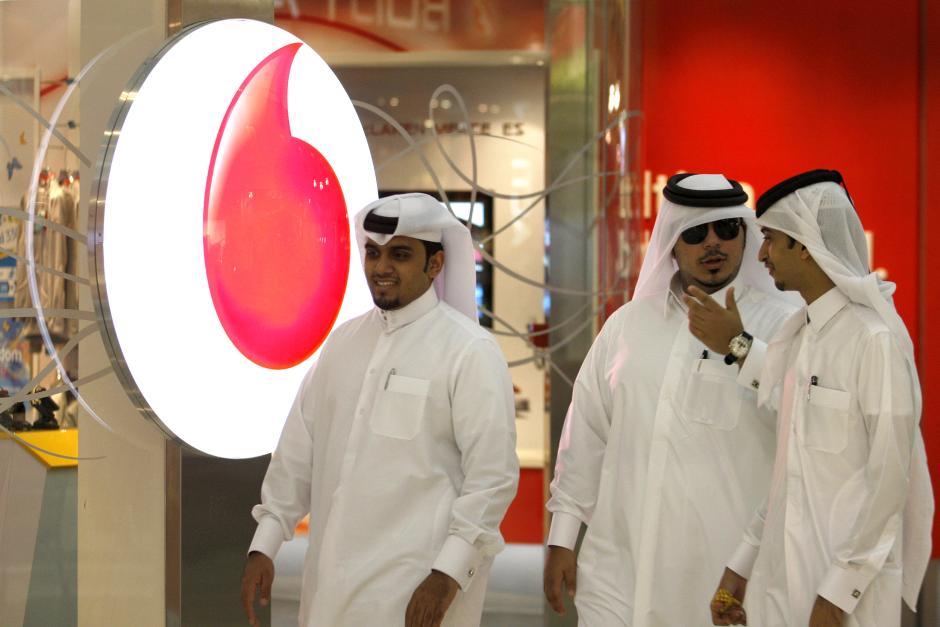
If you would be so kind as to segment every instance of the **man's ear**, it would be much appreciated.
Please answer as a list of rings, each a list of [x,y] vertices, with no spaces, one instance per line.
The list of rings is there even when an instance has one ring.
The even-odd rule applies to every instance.
[[[428,259],[428,274],[432,281],[435,279],[438,274],[442,271],[445,260],[445,256],[444,251],[437,251]]]
[[[804,260],[812,259],[810,252],[808,250],[805,245],[801,245],[800,257]]]

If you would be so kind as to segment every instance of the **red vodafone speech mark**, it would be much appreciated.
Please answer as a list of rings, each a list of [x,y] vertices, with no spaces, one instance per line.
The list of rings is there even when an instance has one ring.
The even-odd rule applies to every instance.
[[[234,97],[222,121],[211,158],[206,187],[203,224],[205,265],[212,301],[224,329],[238,350],[253,362],[271,369],[289,368],[308,358],[326,338],[340,310],[348,276],[350,245],[347,208],[340,184],[329,162],[314,147],[291,135],[287,105],[290,69],[301,43],[284,46],[267,57],[249,74]]]

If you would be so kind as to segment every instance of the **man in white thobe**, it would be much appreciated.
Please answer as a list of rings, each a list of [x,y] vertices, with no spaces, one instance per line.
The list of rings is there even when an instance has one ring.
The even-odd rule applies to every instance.
[[[765,238],[759,254],[780,290],[797,290],[809,305],[787,321],[764,353],[746,355],[741,380],[759,379],[759,401],[778,407],[778,449],[767,503],[759,509],[728,565],[719,587],[745,602],[747,624],[760,627],[889,627],[900,625],[902,596],[913,609],[929,557],[933,501],[919,425],[921,396],[910,337],[892,302],[893,285],[869,271],[866,237],[839,172],[815,169],[784,181],[766,192],[758,202],[758,221]],[[738,607],[714,603],[712,609],[716,624],[740,624],[745,617]]]
[[[555,611],[563,611],[562,588],[573,594],[580,624],[590,627],[695,627],[710,624],[708,605],[714,581],[767,488],[774,446],[773,414],[756,409],[756,393],[736,386],[737,367],[725,363],[730,334],[721,351],[710,351],[688,330],[685,289],[694,285],[724,302],[736,302],[756,343],[769,339],[795,307],[781,300],[755,258],[760,238],[742,186],[720,175],[682,174],[669,179],[632,301],[617,310],[606,322],[581,367],[562,435],[548,509],[553,513],[544,578],[545,593]],[[573,553],[582,523],[588,528],[577,559]]]
[[[256,588],[261,588],[262,603],[269,601],[274,557],[282,542],[291,538],[297,521],[310,512],[309,548],[305,559],[300,616],[301,627],[434,626],[479,626],[491,558],[504,546],[498,528],[518,482],[513,395],[506,362],[495,340],[477,324],[474,294],[474,262],[470,233],[436,200],[424,194],[405,194],[375,201],[357,215],[357,235],[376,308],[336,329],[325,344],[317,364],[303,382],[262,485],[262,502],[252,512],[258,522],[243,583],[242,600],[251,622]]]

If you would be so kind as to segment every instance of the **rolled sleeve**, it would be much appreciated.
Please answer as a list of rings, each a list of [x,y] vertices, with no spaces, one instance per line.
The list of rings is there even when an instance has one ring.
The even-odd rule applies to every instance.
[[[516,492],[519,476],[519,468],[515,445],[516,440],[514,407],[512,385],[505,359],[494,341],[481,339],[471,344],[458,359],[452,374],[452,422],[456,444],[460,450],[463,479],[460,491],[452,505],[448,534],[459,538],[484,556],[493,556],[502,550],[504,543],[499,528],[503,518]],[[455,540],[451,539],[445,555],[451,555]]]
[[[546,543],[550,546],[556,546],[572,550],[574,550],[576,545],[582,522],[579,518],[571,514],[564,512],[557,512],[553,514],[549,535]]]
[[[261,518],[257,527],[248,551],[250,553],[256,551],[262,553],[273,560],[284,540],[282,527],[278,521],[272,517],[266,516]]]
[[[466,589],[472,580],[484,558],[483,553],[457,535],[450,535],[446,539],[433,564],[432,569],[443,573],[454,579],[462,589]]]
[[[902,519],[907,496],[911,460],[914,448],[917,423],[913,410],[914,400],[914,384],[906,360],[892,337],[886,332],[874,336],[863,349],[859,361],[858,394],[868,440],[867,459],[864,466],[864,488],[857,515],[845,534],[846,539],[836,547],[832,565],[818,590],[819,594],[850,614],[869,584],[880,571],[896,544],[903,525]]]
[[[818,590],[819,595],[836,605],[848,614],[852,613],[860,600],[866,589],[873,579],[873,574],[866,574],[860,569],[833,564],[826,574]]]
[[[610,429],[612,404],[610,390],[606,377],[608,344],[621,327],[622,308],[609,319],[592,345],[575,380],[572,398],[559,442],[554,477],[550,486],[551,497],[545,507],[553,514],[552,534],[563,534],[550,538],[549,544],[563,547],[563,542],[573,548],[582,521],[589,525],[596,505],[607,440]],[[565,526],[559,531],[554,531],[556,523]],[[565,519],[570,522],[558,522]],[[578,521],[576,526],[572,519]]]
[[[745,579],[749,579],[758,555],[758,547],[755,546],[743,540],[737,548],[728,562],[727,567]]]
[[[304,421],[303,408],[313,374],[312,368],[305,378],[286,421],[277,447],[273,455],[261,487],[261,503],[252,508],[252,516],[259,523],[248,552],[258,551],[274,559],[282,543],[292,537],[297,524],[309,511],[313,456],[313,441]]]

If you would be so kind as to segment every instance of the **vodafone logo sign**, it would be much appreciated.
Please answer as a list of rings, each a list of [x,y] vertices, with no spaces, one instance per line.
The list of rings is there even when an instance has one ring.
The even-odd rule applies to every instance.
[[[106,331],[105,342],[124,387],[137,406],[171,436],[208,454],[232,458],[252,457],[272,451],[302,379],[333,328],[372,306],[354,239],[353,213],[378,196],[371,157],[358,117],[339,81],[314,51],[285,30],[251,20],[225,20],[195,27],[178,35],[141,68],[122,97],[106,136],[95,208],[96,308]]]
[[[334,323],[344,295],[349,270],[350,242],[347,207],[341,184],[328,160],[312,144],[291,135],[287,105],[291,66],[302,44],[289,44],[273,52],[253,69],[237,92],[222,121],[211,158],[205,196],[204,235],[206,267],[210,291],[223,327],[239,351],[257,364],[271,368],[289,368],[309,357],[325,338]],[[246,283],[259,289],[245,291]]]

